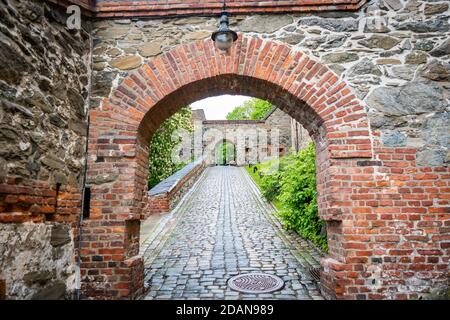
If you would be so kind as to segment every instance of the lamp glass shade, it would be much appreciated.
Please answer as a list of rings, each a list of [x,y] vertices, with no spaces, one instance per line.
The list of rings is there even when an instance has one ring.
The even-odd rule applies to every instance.
[[[216,34],[214,41],[217,48],[224,51],[230,49],[234,41],[234,38],[232,32],[228,32],[226,31],[224,32],[220,32]]]

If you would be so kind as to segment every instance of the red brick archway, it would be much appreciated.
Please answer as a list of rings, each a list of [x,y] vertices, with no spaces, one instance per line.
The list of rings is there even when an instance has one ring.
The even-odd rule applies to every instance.
[[[364,108],[346,84],[328,68],[304,54],[280,43],[242,36],[229,53],[218,52],[209,39],[179,46],[146,62],[141,68],[130,73],[103,103],[101,107],[90,112],[89,161],[88,177],[108,176],[110,182],[91,187],[91,216],[84,223],[82,246],[82,289],[87,296],[120,297],[134,297],[142,287],[142,260],[138,255],[139,222],[140,212],[146,199],[148,143],[152,134],[164,120],[183,106],[205,97],[228,93],[253,96],[268,100],[302,123],[316,142],[318,171],[319,215],[327,222],[330,248],[328,257],[322,261],[324,271],[322,278],[324,293],[331,298],[355,298],[356,292],[351,292],[348,287],[355,284],[370,252],[362,253],[358,257],[351,256],[345,229],[350,225],[358,205],[348,197],[349,192],[357,193],[363,200],[368,186],[373,180],[372,146],[367,116]],[[346,272],[357,274],[351,280]]]

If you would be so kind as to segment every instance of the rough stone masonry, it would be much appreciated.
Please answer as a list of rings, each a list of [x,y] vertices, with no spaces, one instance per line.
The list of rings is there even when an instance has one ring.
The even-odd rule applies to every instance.
[[[145,147],[137,133],[140,119],[149,133],[167,116],[163,112],[142,120],[139,115],[145,108],[136,93],[152,87],[153,79],[140,80],[148,62],[161,62],[154,69],[169,68],[160,61],[178,50],[191,50],[215,30],[220,5],[209,7],[201,0],[184,18],[174,15],[179,8],[148,10],[154,1],[127,2],[83,1],[83,29],[66,30],[64,9],[37,1],[0,0],[0,7],[0,190],[0,237],[1,241],[0,280],[5,280],[7,299],[70,297],[75,287],[78,222],[80,211],[88,108],[95,128],[90,132],[88,183],[93,189],[91,218],[82,225],[86,232],[81,244],[83,294],[91,298],[132,298],[142,289],[138,257],[135,252],[133,212],[141,210],[145,185]],[[412,299],[448,296],[450,234],[449,203],[449,113],[450,61],[449,2],[434,0],[375,0],[371,1],[342,1],[342,5],[330,7],[332,1],[322,1],[320,6],[305,5],[303,1],[289,1],[290,6],[280,11],[275,3],[256,10],[255,2],[238,3],[230,8],[232,27],[253,46],[256,59],[263,50],[257,43],[275,43],[305,55],[336,75],[355,96],[355,107],[362,105],[368,127],[363,138],[355,137],[351,142],[371,147],[370,157],[344,159],[326,156],[348,147],[341,136],[317,133],[316,142],[325,141],[318,151],[319,164],[333,168],[324,177],[334,178],[317,191],[324,197],[319,211],[327,221],[330,247],[329,257],[322,262],[324,289],[328,298],[349,299]],[[351,115],[339,112],[345,102],[329,102],[337,111],[321,117],[330,129],[330,116],[342,128]],[[302,105],[293,100],[284,109],[302,123]],[[316,91],[310,95],[321,94],[320,80],[312,79],[305,87]],[[122,178],[126,173],[136,171],[136,175],[125,181],[134,181],[127,191]],[[134,163],[132,169],[119,160],[123,156]],[[161,85],[172,75],[159,73]],[[119,109],[111,102],[121,100]],[[113,123],[116,127],[105,134]]]
[[[6,298],[11,299],[71,298],[76,285],[75,242],[77,234],[75,227],[80,210],[80,196],[83,176],[87,102],[90,77],[90,62],[91,38],[89,24],[84,24],[81,30],[68,30],[65,25],[67,17],[63,10],[38,1],[8,1],[0,1],[0,210],[0,279],[6,280]]]

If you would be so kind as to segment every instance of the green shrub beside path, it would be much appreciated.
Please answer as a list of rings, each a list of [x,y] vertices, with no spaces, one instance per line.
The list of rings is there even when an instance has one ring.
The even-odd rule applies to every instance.
[[[269,169],[275,165],[273,161],[256,165],[258,169],[255,173],[253,167],[246,167],[247,171],[252,177],[261,190],[262,195],[269,201],[273,203],[278,210],[277,214],[285,227],[295,231],[303,237],[310,240],[326,252],[327,250],[327,239],[324,231],[325,227],[324,222],[318,218],[315,160],[315,151],[314,144],[310,143],[308,147],[295,154],[280,158],[279,167],[278,171]]]

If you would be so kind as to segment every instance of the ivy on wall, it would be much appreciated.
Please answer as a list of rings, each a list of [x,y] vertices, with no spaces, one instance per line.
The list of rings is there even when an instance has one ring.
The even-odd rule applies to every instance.
[[[185,163],[177,163],[172,158],[172,153],[181,141],[181,138],[174,139],[173,136],[176,130],[183,129],[192,132],[193,128],[191,121],[192,111],[189,106],[181,108],[181,109],[169,118],[164,121],[153,136],[150,143],[149,158],[149,168],[148,185],[150,189],[160,182],[179,170],[187,164]]]

